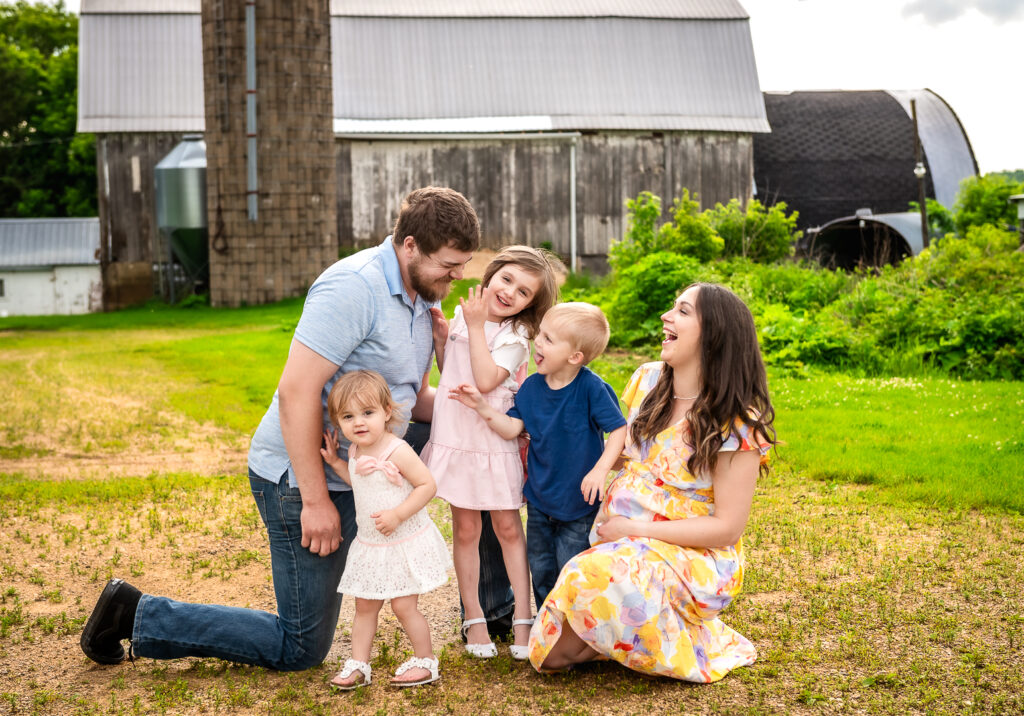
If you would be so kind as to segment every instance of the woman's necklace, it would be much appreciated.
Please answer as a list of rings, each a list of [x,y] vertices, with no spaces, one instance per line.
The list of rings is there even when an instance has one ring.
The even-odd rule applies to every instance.
[[[699,394],[693,396],[687,397],[675,395],[673,395],[673,399],[676,400],[694,400],[699,397]]]

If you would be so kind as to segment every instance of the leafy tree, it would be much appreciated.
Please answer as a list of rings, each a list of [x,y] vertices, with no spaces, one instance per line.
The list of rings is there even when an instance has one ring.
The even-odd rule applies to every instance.
[[[1024,193],[1024,183],[1011,181],[1001,174],[996,173],[978,177],[971,177],[962,181],[954,209],[954,222],[959,236],[965,236],[969,227],[989,224],[1002,228],[1016,229],[1017,220],[1015,207],[1008,202],[1008,197],[1015,194]]]
[[[786,204],[782,201],[767,208],[756,199],[749,200],[744,211],[738,199],[733,199],[726,205],[719,204],[704,212],[710,225],[724,240],[723,256],[743,256],[760,263],[770,263],[792,255],[794,242],[802,236],[802,232],[796,229],[798,211],[786,216]]]
[[[0,4],[0,83],[5,97],[0,104],[0,216],[87,216],[96,214],[95,141],[92,135],[75,135],[77,105],[77,17],[66,10],[61,0],[55,5],[20,1]]]

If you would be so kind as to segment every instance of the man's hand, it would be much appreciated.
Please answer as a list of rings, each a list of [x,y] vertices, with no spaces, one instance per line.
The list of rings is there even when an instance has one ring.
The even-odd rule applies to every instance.
[[[300,519],[302,530],[301,547],[309,549],[311,553],[325,557],[337,550],[342,542],[340,519],[338,512],[333,503],[329,501],[322,505],[315,505],[303,504]]]

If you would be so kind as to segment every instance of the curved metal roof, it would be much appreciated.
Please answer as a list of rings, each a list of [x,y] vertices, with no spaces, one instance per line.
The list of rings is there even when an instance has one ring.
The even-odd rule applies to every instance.
[[[935,193],[935,198],[946,207],[952,208],[962,179],[978,174],[978,167],[967,134],[954,111],[938,94],[928,89],[918,90],[890,90],[889,94],[899,101],[908,117],[912,117],[910,99],[916,99],[919,133]]]
[[[810,232],[801,239],[797,247],[801,252],[814,256],[821,264],[849,268],[861,265],[880,265],[886,263],[895,263],[908,256],[915,256],[923,250],[922,223],[921,215],[917,212],[901,212],[882,214],[872,214],[865,211],[852,216],[847,216],[835,219]]]
[[[961,180],[976,173],[976,163],[966,135],[949,106],[931,90],[881,91],[806,91],[764,94],[771,134],[754,136],[754,174],[758,197],[767,202],[785,201],[790,209],[800,211],[799,226],[805,230],[869,207],[876,215],[906,211],[909,202],[919,200],[918,182],[913,172],[915,161],[914,129],[909,110],[909,98],[918,99],[919,128],[927,170],[925,193],[950,207]]]

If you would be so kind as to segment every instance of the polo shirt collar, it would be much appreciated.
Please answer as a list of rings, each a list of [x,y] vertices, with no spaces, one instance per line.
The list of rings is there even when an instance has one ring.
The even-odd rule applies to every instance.
[[[414,310],[415,315],[440,303],[429,303],[423,300],[418,294],[415,303],[411,300],[403,282],[396,249],[390,234],[385,239],[379,247],[384,276],[391,294],[395,296],[400,296],[403,302]]]

